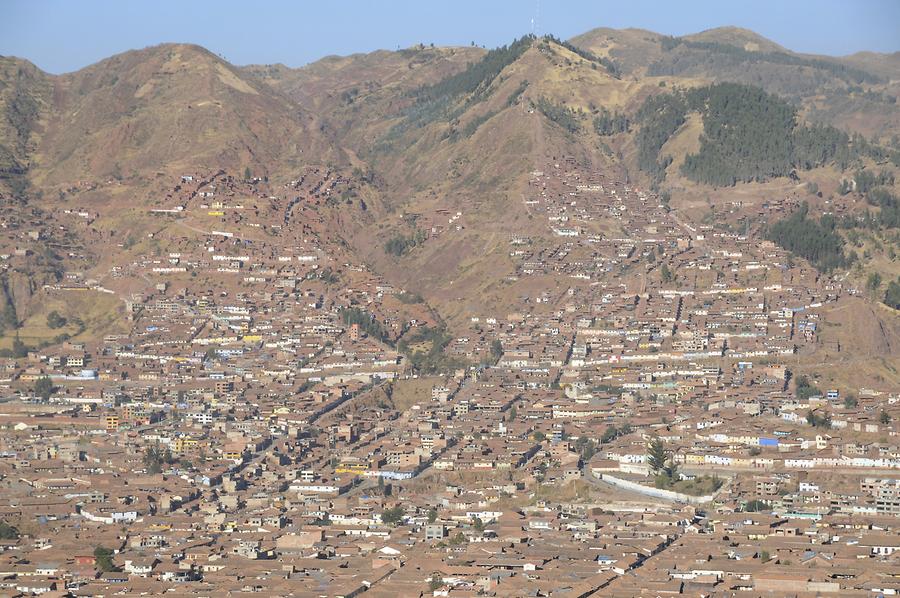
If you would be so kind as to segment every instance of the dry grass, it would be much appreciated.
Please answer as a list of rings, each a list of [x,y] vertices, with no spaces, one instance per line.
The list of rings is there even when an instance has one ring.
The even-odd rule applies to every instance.
[[[404,411],[414,405],[430,402],[431,398],[431,391],[434,386],[446,385],[445,379],[438,376],[431,377],[424,377],[403,379],[397,380],[393,383],[393,389],[391,397],[394,405],[397,410]]]
[[[122,319],[123,311],[122,302],[113,295],[95,291],[85,290],[81,291],[51,291],[39,304],[39,309],[26,318],[18,332],[20,340],[30,346],[36,346],[43,342],[50,341],[62,333],[75,335],[79,327],[72,321],[79,317],[85,325],[84,331],[71,338],[76,341],[95,341],[112,332],[127,332],[128,328],[127,323]],[[47,315],[54,310],[69,321],[63,328],[51,329],[47,326]],[[0,348],[11,348],[15,335],[15,331],[7,331],[6,335],[0,337]]]

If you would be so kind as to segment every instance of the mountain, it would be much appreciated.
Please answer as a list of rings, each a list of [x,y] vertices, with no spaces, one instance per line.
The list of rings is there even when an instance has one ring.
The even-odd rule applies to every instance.
[[[888,134],[898,126],[897,110],[871,109],[896,100],[896,92],[887,80],[845,60],[797,55],[748,31],[726,28],[677,39],[639,30],[595,30],[569,41],[525,38],[502,48],[448,64],[452,49],[413,48],[400,53],[378,53],[324,61],[290,73],[279,67],[268,79],[299,103],[313,107],[337,134],[337,142],[352,150],[383,181],[385,212],[350,235],[376,268],[462,315],[478,302],[491,301],[497,281],[512,271],[505,244],[513,232],[542,235],[522,202],[531,172],[566,158],[613,177],[661,189],[687,210],[713,186],[739,185],[748,200],[760,201],[769,193],[796,193],[796,171],[834,189],[846,171],[891,160]],[[409,251],[370,251],[380,241],[410,239],[442,211],[471,223],[452,236],[437,236]],[[393,73],[399,66],[404,82],[372,86],[369,73]],[[876,129],[885,149],[876,151],[851,134],[870,135]],[[497,303],[508,302],[508,293],[498,291]],[[783,95],[787,85],[797,88]]]
[[[32,154],[40,136],[41,120],[51,99],[52,85],[50,77],[28,61],[9,57],[0,57],[0,141],[0,191],[5,190],[19,195],[23,193],[27,184],[27,173]]]
[[[599,29],[565,40],[527,36],[497,49],[416,47],[324,59],[295,70],[278,64],[236,67],[196,45],[168,44],[120,54],[68,75],[52,76],[19,59],[2,58],[0,109],[6,117],[0,132],[0,164],[8,196],[26,197],[33,209],[55,210],[75,202],[101,211],[116,243],[159,229],[142,215],[167,191],[159,181],[182,172],[248,172],[286,185],[305,167],[322,166],[350,184],[341,204],[326,201],[316,208],[316,221],[375,271],[423,296],[451,321],[481,308],[512,306],[514,297],[532,292],[510,282],[516,269],[508,248],[511,236],[527,237],[536,248],[558,243],[525,202],[535,172],[571,163],[588,173],[657,192],[679,212],[697,220],[723,217],[723,186],[745,206],[760,205],[772,196],[805,198],[828,211],[857,171],[896,170],[900,143],[891,138],[900,133],[898,55],[861,54],[842,58],[798,54],[743,28],[720,28],[677,38],[637,29]],[[614,219],[595,221],[596,233],[614,235]]]
[[[379,50],[371,53],[346,56],[328,56],[300,69],[292,69],[279,64],[242,66],[242,71],[251,75],[288,96],[299,105],[317,113],[333,107],[347,107],[350,114],[361,111],[356,101],[362,93],[370,104],[377,98],[392,100],[420,86],[432,83],[460,71],[469,63],[480,59],[486,51],[476,47],[441,48],[418,46],[398,51]]]
[[[22,60],[3,58],[0,106],[6,116],[1,136],[0,167],[7,174],[30,170],[28,180],[44,188],[95,178],[145,177],[153,171],[215,166],[268,174],[315,162],[371,167],[403,191],[432,189],[452,171],[465,180],[481,181],[479,170],[492,169],[491,155],[504,162],[508,156],[468,142],[490,119],[491,140],[518,138],[524,143],[535,128],[507,115],[504,102],[521,84],[525,105],[542,97],[593,116],[599,107],[634,114],[643,100],[664,85],[684,88],[725,81],[756,85],[797,105],[802,118],[870,136],[888,137],[900,131],[900,123],[891,109],[899,92],[891,76],[900,68],[897,57],[865,53],[843,59],[796,54],[750,31],[728,27],[675,38],[641,30],[594,29],[563,43],[553,39],[530,47],[483,81],[484,89],[461,90],[457,97],[421,102],[423,90],[464,73],[473,73],[489,53],[477,48],[437,48],[424,46],[343,57],[330,56],[299,70],[277,65],[235,67],[199,46],[168,44],[118,55],[74,73],[53,77]],[[553,133],[549,145],[562,149],[569,141]],[[438,119],[424,112],[449,108],[453,110]],[[617,150],[627,157],[635,149],[626,144]]]
[[[161,223],[148,209],[166,207],[175,193],[170,182],[185,174],[209,176],[223,169],[240,178],[247,172],[259,177],[277,176],[288,180],[312,165],[346,165],[348,156],[328,138],[319,119],[268,85],[263,84],[201,47],[184,44],[168,44],[119,54],[73,73],[53,77],[20,58],[0,58],[0,208],[4,223],[0,245],[7,256],[20,249],[23,255],[7,260],[0,275],[0,310],[5,318],[0,325],[26,321],[45,301],[44,286],[58,284],[66,271],[105,273],[129,253],[145,250],[138,241],[185,227],[177,220]],[[117,311],[97,315],[98,329],[85,320],[90,332],[101,333]],[[93,222],[89,229],[73,221],[73,212]]]
[[[289,169],[313,161],[343,160],[342,152],[324,137],[315,116],[203,48],[185,44],[168,44],[117,55],[74,73],[53,77],[18,61],[6,59],[4,81],[9,91],[1,104],[17,135],[4,134],[4,153],[21,166],[28,162],[30,182],[46,191],[78,182],[101,180],[105,178],[141,180],[161,171],[174,172],[196,168],[228,168],[266,174],[272,169]],[[42,130],[38,140],[29,135],[37,126]]]
[[[481,299],[502,273],[510,274],[513,266],[506,254],[508,239],[514,232],[528,230],[540,235],[543,228],[531,222],[521,196],[531,170],[555,157],[577,155],[582,162],[598,164],[622,172],[615,159],[599,150],[598,141],[567,131],[533,107],[541,100],[586,108],[592,102],[614,105],[638,86],[612,76],[602,64],[590,62],[557,42],[525,39],[486,53],[478,49],[417,47],[396,53],[379,53],[339,59],[329,58],[289,75],[282,68],[253,70],[305,106],[316,100],[309,87],[324,89],[328,99],[316,107],[343,147],[348,147],[375,172],[382,185],[383,212],[346,235],[377,269],[395,277],[399,284],[421,287],[426,296],[461,314]],[[371,251],[373,245],[383,250],[386,241],[408,238],[437,226],[445,212],[448,219],[458,212],[465,225],[455,234],[425,243],[400,257],[387,251]],[[501,292],[496,301],[503,303],[509,300]]]
[[[788,49],[750,30],[738,27],[725,26],[706,30],[698,33],[682,36],[683,40],[692,42],[724,44],[739,47],[749,52],[776,53],[791,53]]]
[[[891,112],[899,90],[896,80],[896,58],[873,53],[844,58],[808,55],[792,52],[752,32],[727,26],[681,37],[669,37],[637,30],[596,29],[573,38],[571,43],[597,54],[604,54],[622,65],[623,72],[636,77],[651,78],[682,85],[729,81],[757,86],[800,105],[811,119],[870,135],[892,135],[900,132],[900,124]]]

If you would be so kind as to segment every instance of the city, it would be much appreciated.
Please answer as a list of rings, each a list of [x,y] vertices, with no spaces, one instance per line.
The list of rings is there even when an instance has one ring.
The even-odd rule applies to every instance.
[[[281,65],[235,67],[199,47],[171,44],[125,53],[72,74],[49,75],[13,57],[0,57],[0,105],[12,126],[0,133],[0,596],[262,595],[299,597],[882,596],[900,594],[900,290],[895,173],[900,167],[897,53],[888,66],[790,52],[750,32],[726,28],[685,37],[600,29],[569,41],[533,34],[500,49],[419,47],[326,59],[295,70]],[[809,90],[784,102],[726,70],[691,80],[699,52],[725,64],[771,65],[773,85],[801,85],[790,74],[815,72]],[[782,173],[771,137],[761,160],[749,132],[737,141],[743,157],[726,166],[730,131],[749,131],[723,104],[765,113],[751,126],[793,146]],[[821,116],[848,99],[878,103],[884,130],[841,128],[866,110]],[[665,51],[690,56],[665,67]],[[647,47],[663,56],[645,66]]]

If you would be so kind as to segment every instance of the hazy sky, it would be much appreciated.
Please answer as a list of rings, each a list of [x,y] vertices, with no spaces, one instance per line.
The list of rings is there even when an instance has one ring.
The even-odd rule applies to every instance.
[[[70,72],[118,52],[168,42],[191,42],[204,46],[237,65],[277,62],[297,67],[329,54],[344,54],[410,46],[419,43],[498,46],[531,31],[531,19],[537,16],[538,32],[568,38],[598,26],[643,28],[677,36],[719,26],[734,25],[751,29],[795,51],[839,55],[865,50],[892,52],[900,50],[900,0],[617,0],[572,1],[531,0],[422,0],[318,1],[142,0],[0,0],[0,54],[25,57],[51,73]]]

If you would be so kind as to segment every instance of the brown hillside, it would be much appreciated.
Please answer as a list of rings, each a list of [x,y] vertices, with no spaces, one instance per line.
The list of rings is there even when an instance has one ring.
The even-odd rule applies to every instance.
[[[262,85],[204,49],[189,45],[165,45],[117,55],[78,72],[53,79],[54,99],[46,133],[35,155],[34,180],[43,185],[56,185],[100,177],[139,178],[155,171],[177,172],[182,169],[227,167],[238,170],[245,166],[260,174],[310,161],[324,161],[340,158],[340,153],[317,132],[315,119],[267,86]]]

